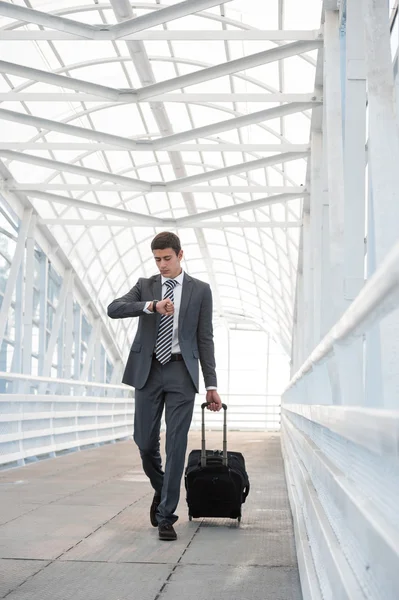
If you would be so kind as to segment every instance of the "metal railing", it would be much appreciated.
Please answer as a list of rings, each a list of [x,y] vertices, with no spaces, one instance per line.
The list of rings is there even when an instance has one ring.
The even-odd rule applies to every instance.
[[[395,600],[399,586],[399,519],[397,513],[397,499],[399,495],[399,410],[364,407],[366,395],[366,377],[355,377],[349,368],[353,343],[364,339],[364,334],[390,312],[399,307],[399,243],[391,252],[376,273],[367,282],[358,296],[293,377],[282,397],[282,437],[286,472],[294,521],[299,565],[304,598],[334,597],[341,600],[374,599]]]
[[[134,392],[130,386],[104,384],[95,382],[45,378],[36,376],[0,372],[0,380],[9,384],[11,390],[0,394],[0,465],[22,464],[39,456],[54,456],[66,450],[76,450],[90,445],[130,438],[133,432],[134,402]],[[224,401],[228,403],[228,426],[230,430],[271,430],[275,431],[280,429],[280,395],[247,395],[222,394]],[[207,420],[207,429],[220,429],[222,425],[221,415],[212,413]],[[201,421],[200,404],[197,399],[195,406],[192,425],[193,430],[199,429]],[[40,393],[44,389],[47,393]]]
[[[241,431],[276,431],[280,430],[281,407],[281,396],[277,395],[253,394],[226,394],[220,392],[222,399],[228,406],[227,417],[228,430]],[[206,416],[206,429],[221,430],[223,426],[223,417],[222,413],[213,413]],[[192,425],[192,429],[196,430],[201,428],[201,416],[200,403],[197,402],[194,409]]]
[[[55,456],[60,452],[132,437],[134,405],[131,388],[127,386],[95,383],[61,379],[54,379],[16,374],[0,373],[0,380],[11,382],[19,382],[21,388],[25,387],[27,393],[0,393],[0,465],[15,464],[22,465],[27,460],[40,456]],[[44,385],[50,393],[39,393],[40,387]]]

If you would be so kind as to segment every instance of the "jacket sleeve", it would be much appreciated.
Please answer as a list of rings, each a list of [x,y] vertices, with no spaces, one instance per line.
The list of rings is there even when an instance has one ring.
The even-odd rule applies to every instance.
[[[139,279],[135,286],[126,294],[120,298],[115,299],[107,308],[107,313],[109,317],[115,319],[133,317],[138,317],[146,313],[143,312],[147,301],[141,301],[141,279]]]
[[[212,325],[213,310],[212,293],[209,285],[206,285],[200,309],[197,333],[197,338],[200,362],[204,378],[205,387],[212,386],[217,387],[216,364],[215,359],[213,335],[213,323]]]

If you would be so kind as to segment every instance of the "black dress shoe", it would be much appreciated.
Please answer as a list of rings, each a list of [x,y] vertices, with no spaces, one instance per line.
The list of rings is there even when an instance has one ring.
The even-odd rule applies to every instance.
[[[150,508],[150,520],[153,527],[158,527],[158,522],[156,517],[157,509],[159,505],[161,500],[161,496],[157,494],[155,494]]]
[[[159,538],[160,540],[169,541],[173,541],[177,539],[177,535],[175,530],[172,524],[168,523],[163,523],[165,524],[161,524],[158,526]]]

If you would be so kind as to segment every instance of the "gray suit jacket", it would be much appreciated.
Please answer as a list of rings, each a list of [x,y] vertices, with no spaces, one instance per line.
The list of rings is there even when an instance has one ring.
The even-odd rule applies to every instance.
[[[184,361],[196,389],[199,390],[199,373],[198,358],[200,361],[206,387],[217,385],[214,351],[212,317],[212,295],[210,287],[207,283],[191,277],[185,273],[183,283],[181,302],[179,316],[179,343]],[[108,307],[108,316],[112,318],[120,318],[139,317],[138,329],[132,345],[122,381],[127,384],[139,389],[144,387],[149,376],[161,314],[147,314],[143,312],[146,302],[155,299],[162,300],[162,290],[161,275],[156,275],[148,279],[140,278],[135,286],[125,295],[113,301]]]

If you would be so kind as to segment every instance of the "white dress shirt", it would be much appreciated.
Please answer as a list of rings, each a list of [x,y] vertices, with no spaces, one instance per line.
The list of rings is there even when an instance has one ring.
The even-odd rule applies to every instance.
[[[184,270],[174,279],[177,283],[173,290],[174,300],[173,330],[172,339],[172,354],[181,353],[181,351],[178,339],[178,324],[181,300],[182,291],[184,275]],[[161,276],[162,286],[162,300],[166,293],[167,290],[166,281],[171,278],[168,278]],[[151,315],[151,311],[148,310],[148,306],[152,303],[148,301],[143,311]]]
[[[172,346],[172,354],[181,353],[178,337],[178,328],[179,316],[181,301],[184,276],[183,269],[180,274],[176,277],[174,279],[177,283],[173,291],[174,297],[174,318],[173,323]],[[162,286],[162,300],[167,290],[166,281],[171,278],[168,278],[161,276]],[[153,314],[148,308],[152,301],[146,303],[144,308],[144,312],[148,314]],[[210,386],[205,389],[208,390],[218,389],[214,386]]]

